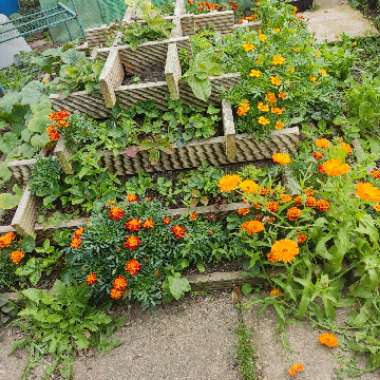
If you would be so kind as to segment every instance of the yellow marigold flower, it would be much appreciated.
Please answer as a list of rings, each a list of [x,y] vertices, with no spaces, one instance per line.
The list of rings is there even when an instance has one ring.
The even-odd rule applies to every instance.
[[[262,222],[255,220],[249,220],[251,221],[247,221],[242,224],[242,230],[243,230],[250,236],[251,236],[257,233],[264,231],[264,225]]]
[[[286,92],[280,91],[278,94],[278,98],[280,98],[282,100],[286,100],[288,96]]]
[[[280,86],[282,83],[282,81],[280,77],[278,76],[272,76],[271,75],[270,80],[272,84],[272,85],[276,86]]]
[[[249,76],[254,78],[258,78],[262,76],[262,72],[261,71],[256,69],[252,69],[249,74]]]
[[[320,334],[319,338],[319,342],[323,345],[324,345],[330,348],[334,348],[339,346],[339,342],[337,336],[334,334],[329,332],[325,332],[325,333]]]
[[[292,161],[290,155],[287,153],[274,153],[272,156],[272,161],[275,163],[282,165],[287,165],[291,163]]]
[[[260,33],[258,37],[260,42],[265,42],[267,40],[267,36],[265,34],[261,33]]]
[[[277,107],[272,107],[271,112],[274,114],[278,115],[282,115],[283,113],[283,108]]]
[[[272,59],[272,64],[275,65],[282,65],[284,64],[286,59],[281,55],[274,55]]]
[[[329,176],[340,176],[346,174],[350,171],[350,167],[348,164],[341,161],[337,159],[331,159],[326,161],[322,164],[320,169],[322,173],[323,173]]]
[[[350,144],[343,142],[342,141],[339,145],[346,154],[352,154],[353,150]]]
[[[325,138],[321,138],[316,140],[314,141],[316,142],[314,142],[317,147],[321,149],[325,149],[329,147],[330,145],[330,141]]]
[[[356,196],[365,201],[372,202],[380,202],[380,189],[370,183],[358,183],[356,186]]]
[[[240,176],[236,174],[231,174],[233,175],[225,175],[219,179],[218,185],[220,193],[221,192],[227,193],[237,189],[239,186],[241,182],[241,178]]]
[[[275,124],[275,129],[278,130],[282,130],[285,126],[283,122],[281,121],[277,121]]]
[[[278,33],[282,30],[278,27],[272,29],[274,33]]]
[[[261,115],[258,119],[258,123],[261,125],[265,126],[270,124],[269,118],[268,120],[266,117],[262,116]]]
[[[278,262],[289,263],[293,261],[295,257],[299,254],[299,248],[297,243],[292,240],[285,239],[276,241],[272,246],[270,252],[268,255],[268,260],[271,262]]]
[[[311,75],[310,74],[309,79],[311,82],[316,82],[317,81],[317,77],[313,75]]]
[[[323,77],[327,76],[328,74],[327,75],[327,70],[323,68],[322,67],[319,71],[320,75]]]
[[[241,101],[241,102],[238,107],[237,112],[238,116],[246,116],[250,109],[250,105],[249,101],[245,99],[246,100]]]
[[[376,212],[380,212],[380,203],[376,204],[373,206],[373,208]]]
[[[274,104],[278,101],[277,100],[275,93],[271,92],[268,92],[265,97],[265,98],[269,103]]]
[[[288,370],[288,375],[292,377],[294,377],[298,375],[300,373],[304,372],[304,365],[300,363],[296,363],[292,365],[291,365]]]
[[[253,50],[254,50],[255,46],[251,43],[246,43],[244,44],[243,45],[243,49],[246,51],[244,52],[249,52]]]
[[[269,112],[269,106],[266,104],[262,102],[259,102],[257,105],[258,110],[262,112]]]
[[[270,295],[272,297],[279,297],[283,295],[284,293],[280,290],[282,289],[277,288],[273,288],[272,290],[271,288]]]
[[[260,189],[260,187],[255,181],[247,179],[247,180],[242,181],[239,186],[241,191],[244,193],[251,193],[255,194],[259,193]]]

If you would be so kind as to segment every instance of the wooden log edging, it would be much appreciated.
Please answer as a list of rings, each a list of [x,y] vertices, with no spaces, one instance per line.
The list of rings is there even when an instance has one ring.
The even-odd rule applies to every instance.
[[[35,159],[28,159],[26,160],[18,160],[10,161],[7,165],[8,168],[12,173],[13,178],[20,184],[22,185],[26,185],[27,184],[31,174],[33,168],[37,160]]]

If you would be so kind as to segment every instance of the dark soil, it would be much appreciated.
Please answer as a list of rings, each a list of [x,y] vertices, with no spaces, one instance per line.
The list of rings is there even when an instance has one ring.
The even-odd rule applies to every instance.
[[[129,85],[141,83],[155,82],[159,81],[163,81],[165,80],[164,69],[159,66],[155,66],[157,67],[152,67],[150,71],[143,72],[138,74],[129,72],[127,72],[123,82],[122,85]]]
[[[10,209],[12,210],[3,210],[3,213],[0,214],[0,223],[2,226],[6,226],[11,224],[13,218],[15,213],[15,209]]]

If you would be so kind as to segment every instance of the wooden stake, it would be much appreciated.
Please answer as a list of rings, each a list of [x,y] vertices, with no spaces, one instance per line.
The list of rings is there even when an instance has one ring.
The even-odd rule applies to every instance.
[[[222,109],[223,125],[225,141],[226,156],[229,161],[235,161],[237,153],[236,138],[236,133],[234,124],[233,113],[231,105],[225,98],[222,102]]]

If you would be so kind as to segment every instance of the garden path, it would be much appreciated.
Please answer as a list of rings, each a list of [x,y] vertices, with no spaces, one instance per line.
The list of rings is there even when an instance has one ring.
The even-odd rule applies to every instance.
[[[326,41],[331,42],[339,40],[342,33],[344,33],[351,37],[364,37],[370,35],[377,35],[378,32],[374,25],[359,11],[354,9],[344,0],[315,0],[314,3],[315,9],[302,13],[307,20],[309,30],[313,33],[315,33],[316,39],[321,42]]]

